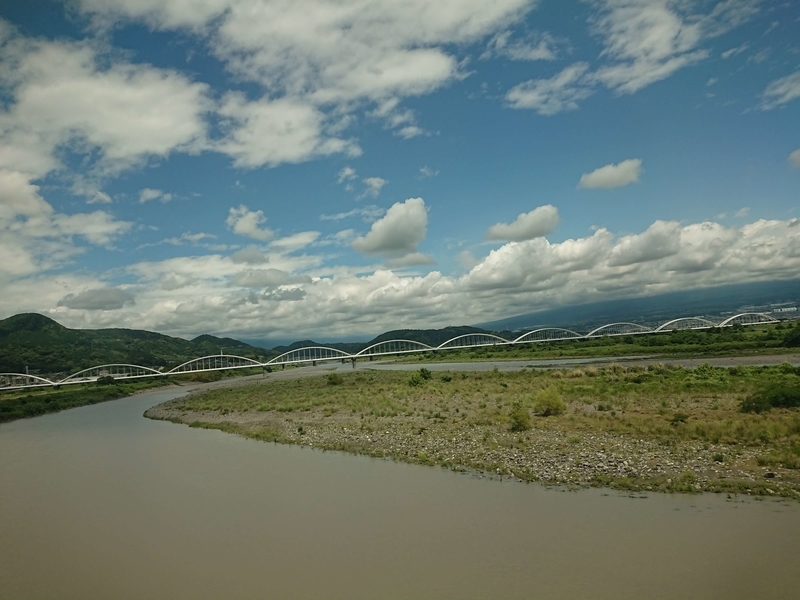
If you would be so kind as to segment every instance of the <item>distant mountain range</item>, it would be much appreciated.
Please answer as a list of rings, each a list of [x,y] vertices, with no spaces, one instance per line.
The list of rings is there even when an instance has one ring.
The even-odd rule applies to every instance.
[[[652,297],[609,301],[535,312],[473,326],[460,326],[437,329],[405,329],[388,331],[367,342],[318,343],[312,340],[303,340],[267,349],[258,342],[247,343],[233,339],[204,335],[188,340],[142,330],[118,329],[82,330],[66,328],[50,318],[34,313],[19,314],[0,321],[0,372],[7,372],[56,373],[71,372],[105,363],[127,363],[153,367],[171,367],[196,357],[222,353],[239,355],[263,361],[296,348],[322,345],[353,353],[378,342],[395,339],[406,339],[436,346],[458,335],[492,331],[510,339],[510,332],[547,326],[567,327],[584,333],[597,326],[615,321],[631,321],[653,326],[680,316],[704,316],[716,318],[744,311],[767,311],[780,304],[800,305],[800,280],[726,286],[686,292],[675,292]]]
[[[698,316],[715,317],[728,316],[738,312],[771,310],[771,305],[790,304],[800,305],[800,280],[739,284],[688,291],[673,292],[649,297],[607,301],[533,312],[495,321],[479,323],[475,327],[496,331],[510,331],[530,329],[547,326],[568,327],[584,333],[597,326],[618,321],[630,321],[648,325],[658,324],[683,316]]]

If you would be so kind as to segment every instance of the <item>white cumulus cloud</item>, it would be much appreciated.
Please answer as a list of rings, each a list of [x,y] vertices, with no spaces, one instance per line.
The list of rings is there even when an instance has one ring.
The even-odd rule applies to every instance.
[[[268,240],[274,236],[274,231],[260,226],[267,220],[262,210],[252,211],[245,205],[241,205],[238,207],[231,207],[225,224],[236,234],[263,241]]]
[[[527,213],[522,213],[511,224],[498,223],[490,227],[486,235],[486,240],[513,241],[523,241],[545,236],[551,232],[559,222],[559,214],[557,208],[551,205],[543,205]]]
[[[581,176],[578,187],[583,188],[615,188],[638,182],[643,169],[641,159],[629,159],[616,164],[610,164],[599,168],[589,173],[586,173]]]
[[[164,203],[171,201],[173,197],[171,193],[166,193],[159,189],[149,188],[145,188],[139,191],[139,203],[145,203],[154,200],[159,200]]]
[[[368,254],[376,254],[396,258],[417,252],[417,245],[424,240],[427,230],[427,221],[428,217],[427,208],[422,198],[412,198],[402,202],[396,203],[388,209],[385,216],[373,223],[369,232],[364,236],[356,238],[351,245],[355,250]]]

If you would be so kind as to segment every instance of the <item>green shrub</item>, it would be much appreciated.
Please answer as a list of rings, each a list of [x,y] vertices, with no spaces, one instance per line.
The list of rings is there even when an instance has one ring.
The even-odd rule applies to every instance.
[[[800,347],[800,323],[793,328],[789,328],[785,336],[783,345],[786,347]]]
[[[432,376],[431,371],[428,369],[423,367],[419,369],[419,373],[420,377],[424,380],[430,380]]]
[[[521,402],[515,402],[510,413],[510,430],[513,432],[520,432],[529,430],[531,427],[531,421],[528,409],[523,406]]]
[[[327,385],[341,385],[345,382],[341,375],[334,373],[330,373],[332,374],[327,375]]]
[[[114,376],[106,375],[104,376],[100,376],[96,381],[97,385],[112,385],[116,383]]]
[[[741,411],[759,413],[768,411],[773,408],[787,408],[800,407],[800,384],[793,382],[784,382],[772,385],[764,389],[756,391],[745,398],[741,404]]]
[[[424,383],[423,379],[418,372],[414,372],[411,376],[408,382],[410,386],[415,387],[420,385]]]
[[[560,415],[566,411],[566,405],[559,392],[555,387],[549,387],[540,391],[537,395],[534,404],[534,409],[537,414],[543,417]]]

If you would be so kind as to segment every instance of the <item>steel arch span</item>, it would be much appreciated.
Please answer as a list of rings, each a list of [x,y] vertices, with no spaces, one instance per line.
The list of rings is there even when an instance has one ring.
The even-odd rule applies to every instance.
[[[91,367],[72,374],[56,383],[58,385],[65,385],[95,381],[101,377],[108,376],[118,379],[123,379],[147,377],[161,376],[165,374],[155,369],[138,365],[119,363],[121,364],[109,364]]]
[[[674,319],[663,324],[652,331],[656,332],[691,329],[701,329],[717,327],[717,324],[709,320],[699,317],[681,317],[683,318]]]
[[[320,361],[325,361],[347,359],[351,359],[355,356],[346,352],[333,348],[321,346],[294,349],[284,353],[268,361],[265,365],[285,364],[312,363]]]
[[[433,351],[434,348],[424,343],[411,340],[399,339],[379,342],[361,350],[352,356],[358,357],[367,356],[381,356],[429,351]]]
[[[728,318],[719,324],[720,327],[724,327],[736,323],[743,325],[752,325],[777,323],[781,321],[763,313],[746,312],[748,313],[741,313]]]
[[[175,367],[164,374],[173,374],[192,373],[208,371],[260,367],[264,366],[261,362],[248,358],[235,355],[225,355],[221,354],[207,356],[193,359]]]
[[[48,379],[33,375],[17,373],[0,373],[0,390],[9,390],[42,387],[53,386],[58,384]]]
[[[507,345],[513,343],[506,339],[493,334],[483,333],[472,333],[470,334],[464,334],[448,340],[437,347],[436,350],[459,349],[463,348],[502,345]]]
[[[583,339],[583,335],[571,330],[562,328],[541,328],[521,335],[510,342],[513,344],[532,343],[574,339]]]
[[[638,324],[626,322],[619,322],[604,325],[593,330],[584,336],[586,338],[601,337],[606,335],[611,336],[630,335],[652,333],[653,331],[651,328]]]

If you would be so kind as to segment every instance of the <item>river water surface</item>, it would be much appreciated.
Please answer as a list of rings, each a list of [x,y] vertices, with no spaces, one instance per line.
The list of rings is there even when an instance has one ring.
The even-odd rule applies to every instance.
[[[771,501],[727,501],[725,496],[672,496],[655,494],[641,500],[602,490],[561,492],[518,483],[492,481],[436,469],[258,442],[223,433],[144,419],[143,410],[184,393],[173,388],[0,426],[0,596],[4,599],[114,600],[119,599],[521,599],[792,598],[800,595],[800,504]]]

